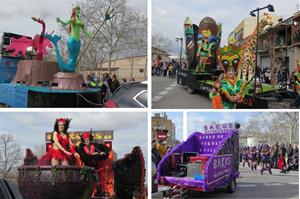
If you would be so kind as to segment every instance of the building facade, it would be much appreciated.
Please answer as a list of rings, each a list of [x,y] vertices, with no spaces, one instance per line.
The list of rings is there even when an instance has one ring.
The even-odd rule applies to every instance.
[[[145,55],[143,56],[129,57],[125,58],[112,60],[110,70],[109,69],[109,63],[105,62],[101,64],[99,64],[97,68],[84,68],[80,71],[83,75],[85,79],[89,74],[90,76],[93,72],[97,77],[103,77],[101,76],[105,73],[116,74],[117,78],[120,80],[124,79],[129,80],[133,78],[136,81],[143,81],[147,80],[147,56]]]
[[[235,29],[229,34],[228,39],[229,40],[230,38],[234,38],[234,45],[240,46],[247,37],[254,33],[255,29],[256,29],[257,21],[256,17],[248,17],[244,19],[243,19]],[[273,23],[273,25],[277,24],[280,17],[279,17],[275,15],[269,14],[268,15]],[[261,15],[260,18],[261,20],[263,17],[263,15]]]
[[[269,80],[274,83],[286,81],[289,77],[293,71],[300,71],[298,67],[298,61],[300,58],[300,12],[297,12],[292,16],[285,20],[279,20],[278,24],[274,26],[268,28],[262,32],[259,39],[258,58],[258,65],[262,72],[269,70],[272,75]]]
[[[159,141],[159,140],[168,142],[167,143],[167,145],[172,145],[172,146],[176,144],[175,135],[175,125],[172,120],[169,119],[166,113],[161,113],[163,114],[157,113],[156,112],[154,116],[152,116],[151,128],[152,130],[152,140],[156,140]]]
[[[171,55],[167,52],[159,48],[153,47],[152,48],[152,64],[153,64],[157,63],[156,64],[160,61],[169,61],[172,60],[168,57]]]

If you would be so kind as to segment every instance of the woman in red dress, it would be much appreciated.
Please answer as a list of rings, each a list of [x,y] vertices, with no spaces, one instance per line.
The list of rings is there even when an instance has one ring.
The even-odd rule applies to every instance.
[[[56,120],[52,137],[53,141],[53,145],[51,149],[50,148],[49,153],[51,160],[51,165],[54,166],[59,165],[68,166],[70,161],[71,159],[72,161],[72,153],[70,152],[72,143],[67,132],[68,128],[69,128],[69,124],[71,120],[66,118],[60,118]]]

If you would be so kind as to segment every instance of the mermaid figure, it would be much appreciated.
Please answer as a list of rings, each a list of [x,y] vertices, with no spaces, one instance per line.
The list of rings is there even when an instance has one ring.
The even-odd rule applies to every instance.
[[[48,39],[53,43],[55,47],[56,55],[59,67],[62,72],[74,72],[76,68],[76,64],[77,60],[80,50],[81,43],[80,42],[80,34],[81,30],[89,37],[91,37],[91,34],[86,31],[83,23],[80,18],[80,9],[78,6],[74,8],[73,7],[72,12],[71,19],[65,22],[63,21],[58,17],[56,21],[64,26],[69,25],[69,30],[71,34],[67,42],[68,52],[68,54],[69,58],[67,63],[64,63],[64,62],[58,48],[57,44],[58,42],[61,38],[61,36],[55,35],[54,36],[47,34],[44,36]]]

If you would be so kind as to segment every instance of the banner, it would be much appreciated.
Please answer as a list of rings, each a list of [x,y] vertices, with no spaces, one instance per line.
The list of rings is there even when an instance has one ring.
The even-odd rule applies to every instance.
[[[106,130],[102,131],[92,131],[93,139],[95,143],[100,142],[107,140],[113,140],[113,130]],[[71,140],[74,143],[78,143],[76,142],[80,141],[80,136],[84,131],[74,131],[72,132],[68,132]],[[48,143],[52,141],[52,133],[54,132],[47,132],[46,131],[45,136],[46,143]]]
[[[204,125],[204,133],[225,133],[231,130],[234,130],[235,128],[235,123],[224,123],[222,124],[214,124]]]

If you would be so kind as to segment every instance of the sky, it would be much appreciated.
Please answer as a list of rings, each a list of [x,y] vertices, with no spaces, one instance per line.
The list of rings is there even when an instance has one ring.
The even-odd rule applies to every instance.
[[[172,120],[175,125],[175,136],[176,140],[182,141],[183,139],[183,113],[181,112],[166,112],[168,119]],[[156,112],[152,112],[152,116],[154,116],[155,113],[158,113]],[[162,112],[161,113],[162,115]]]
[[[215,19],[217,23],[222,23],[222,44],[227,44],[227,37],[232,30],[245,18],[250,16],[250,11],[259,7],[263,7],[269,4],[274,4],[275,14],[284,18],[285,19],[291,16],[297,11],[297,4],[300,0],[152,0],[152,33],[160,33],[174,41],[176,37],[183,37],[183,25],[185,17],[189,16],[192,20],[194,24],[199,25],[200,22],[204,17],[209,16]],[[179,55],[180,44],[178,43],[178,48],[177,52]]]
[[[31,20],[31,17],[34,16],[42,18],[46,23],[46,32],[51,33],[52,31],[57,32],[59,27],[56,22],[56,17],[60,16],[59,17],[64,20],[69,19],[71,12],[72,7],[83,0],[77,1],[79,0],[0,0],[0,36],[4,32],[10,32],[24,35],[33,37],[35,34],[39,34],[41,31],[41,25]],[[147,9],[147,0],[129,0],[129,5],[137,8],[145,13]]]
[[[252,117],[260,117],[259,112],[189,112],[187,116],[188,117],[188,121],[187,126],[188,130],[187,131],[188,135],[192,134],[194,132],[198,131],[203,131],[203,126],[206,124],[210,124],[213,122],[224,123],[228,123],[237,122],[241,124],[246,123]]]
[[[37,145],[45,144],[45,132],[53,131],[54,124],[56,119],[61,117],[72,118],[70,125],[69,131],[88,131],[92,128],[94,130],[113,130],[114,132],[113,149],[118,153],[118,159],[123,157],[125,154],[130,153],[134,146],[140,146],[143,152],[145,160],[147,161],[147,128],[148,124],[147,119],[147,113],[117,112],[84,113],[36,112],[20,112],[8,113],[0,112],[0,134],[7,133],[12,134],[15,138],[16,141],[22,148],[25,153],[25,148],[35,149],[36,144]]]

